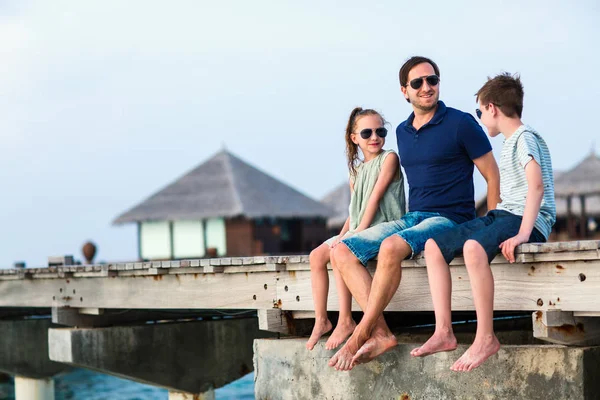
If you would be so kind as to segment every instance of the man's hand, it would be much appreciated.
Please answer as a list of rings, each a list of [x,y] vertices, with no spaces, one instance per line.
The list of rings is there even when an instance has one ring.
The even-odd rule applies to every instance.
[[[515,236],[504,241],[499,246],[504,257],[511,263],[515,263],[515,258],[514,251],[517,246],[523,243],[525,243],[529,240],[529,236],[520,233]]]

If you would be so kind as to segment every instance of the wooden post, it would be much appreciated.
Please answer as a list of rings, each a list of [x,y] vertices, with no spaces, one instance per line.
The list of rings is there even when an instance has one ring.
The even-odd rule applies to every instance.
[[[581,196],[580,194],[581,211],[580,224],[580,234],[582,239],[585,239],[587,236],[587,218],[585,204],[585,198],[586,196],[582,194]]]
[[[566,197],[567,203],[567,231],[569,239],[575,239],[576,236],[573,216],[572,209],[572,198],[570,195]]]

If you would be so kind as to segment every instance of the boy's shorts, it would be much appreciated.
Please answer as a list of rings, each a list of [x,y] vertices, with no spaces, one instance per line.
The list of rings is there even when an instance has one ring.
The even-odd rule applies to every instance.
[[[477,218],[459,225],[449,230],[434,236],[433,239],[436,243],[441,251],[447,263],[450,263],[454,258],[462,253],[464,245],[467,240],[475,240],[482,246],[488,257],[488,262],[491,262],[496,255],[500,253],[499,245],[506,240],[518,234],[522,221],[522,217],[503,210],[493,210],[488,212],[486,216]],[[528,242],[546,242],[545,237],[534,227]]]
[[[342,241],[360,262],[364,265],[371,259],[377,256],[380,246],[384,239],[395,234],[401,237],[412,249],[411,259],[415,255],[423,251],[425,243],[431,237],[453,227],[458,226],[455,222],[434,212],[408,212],[399,220],[382,223],[376,225],[342,240]]]

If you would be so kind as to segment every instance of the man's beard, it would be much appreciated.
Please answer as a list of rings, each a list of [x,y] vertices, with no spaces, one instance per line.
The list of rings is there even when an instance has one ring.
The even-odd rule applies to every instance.
[[[436,97],[434,103],[430,106],[424,106],[420,104],[417,102],[419,98],[417,96],[417,100],[412,99],[414,98],[409,97],[410,102],[412,106],[422,111],[428,112],[434,110],[437,106],[437,102],[438,104],[439,97]]]

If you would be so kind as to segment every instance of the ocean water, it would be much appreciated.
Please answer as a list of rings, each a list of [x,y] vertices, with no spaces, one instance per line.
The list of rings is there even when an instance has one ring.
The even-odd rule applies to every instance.
[[[165,400],[169,397],[167,390],[82,369],[78,369],[55,378],[55,400]],[[254,374],[250,373],[242,378],[216,390],[216,400],[247,400],[254,399]],[[14,400],[14,387],[11,381],[10,383],[0,384],[0,400]]]

